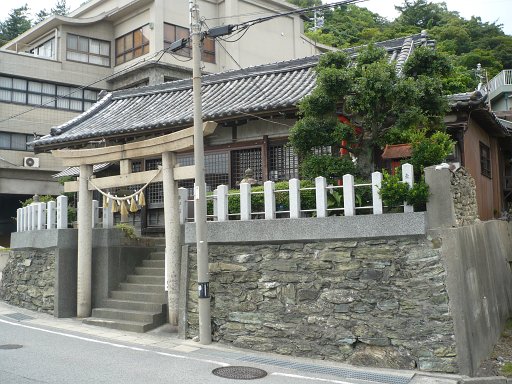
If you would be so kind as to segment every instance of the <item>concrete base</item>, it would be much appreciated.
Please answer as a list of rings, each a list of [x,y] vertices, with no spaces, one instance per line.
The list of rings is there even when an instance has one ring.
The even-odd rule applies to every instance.
[[[92,270],[92,306],[98,306],[107,298],[110,291],[118,287],[121,282],[126,280],[126,276],[133,271],[135,267],[153,251],[151,239],[128,239],[120,229],[93,229]],[[56,248],[55,304],[54,317],[76,317],[77,310],[77,229],[59,229],[13,233],[11,237],[12,249],[39,248]]]

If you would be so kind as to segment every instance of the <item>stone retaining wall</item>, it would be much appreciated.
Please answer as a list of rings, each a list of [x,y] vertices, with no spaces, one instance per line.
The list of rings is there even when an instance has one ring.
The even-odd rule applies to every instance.
[[[0,298],[10,304],[27,309],[53,314],[55,292],[54,288],[55,276],[55,249],[32,249],[28,250],[11,250],[9,259],[2,273],[3,277],[0,283]]]
[[[455,213],[456,226],[463,226],[473,224],[478,218],[478,206],[476,196],[476,188],[474,179],[465,168],[461,167],[451,174],[451,189]]]
[[[210,245],[210,289],[212,297],[213,339],[239,347],[262,351],[273,351],[281,354],[342,361],[352,364],[392,368],[416,368],[429,371],[457,372],[457,368],[453,321],[449,310],[446,286],[446,273],[439,250],[423,236],[359,241],[312,242],[258,245]],[[191,247],[189,253],[189,270],[192,274],[189,279],[188,301],[188,337],[198,335],[196,268],[195,248]]]

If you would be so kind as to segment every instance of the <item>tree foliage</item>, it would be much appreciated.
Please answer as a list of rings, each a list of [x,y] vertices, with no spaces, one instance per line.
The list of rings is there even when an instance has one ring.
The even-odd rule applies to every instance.
[[[301,101],[299,108],[301,117],[291,130],[289,141],[301,158],[303,165],[301,169],[303,177],[310,178],[321,175],[334,179],[353,171],[361,175],[368,174],[374,162],[372,157],[376,149],[389,142],[400,143],[408,143],[421,134],[423,138],[436,137],[436,133],[444,129],[444,116],[448,110],[448,106],[443,87],[443,79],[451,75],[452,68],[446,57],[429,48],[417,48],[403,68],[401,76],[397,74],[395,64],[388,62],[386,52],[374,45],[369,45],[359,51],[356,62],[351,65],[345,52],[330,52],[322,56],[317,67],[317,86],[312,93]],[[343,142],[348,154],[327,161],[327,156],[318,156],[316,148],[331,147],[335,154]],[[350,124],[340,122],[336,116],[337,112],[350,117]],[[354,169],[353,158],[357,158],[358,169]]]
[[[5,20],[0,21],[0,46],[9,42],[29,29],[34,25],[42,21],[52,14],[63,15],[69,13],[69,8],[66,3],[66,0],[57,0],[55,6],[49,11],[42,9],[36,12],[33,22],[30,17],[30,9],[27,4],[18,8],[12,9]]]
[[[455,93],[475,90],[478,80],[475,75],[476,65],[480,63],[490,78],[503,69],[512,69],[512,36],[505,35],[500,24],[483,22],[479,16],[465,19],[456,12],[448,10],[445,3],[435,3],[425,0],[404,0],[402,5],[395,7],[401,13],[395,20],[389,21],[366,9],[355,5],[340,6],[331,11],[326,11],[324,15],[325,22],[322,28],[305,32],[309,37],[318,42],[340,48],[353,47],[405,36],[427,30],[429,37],[435,40],[438,51],[447,55],[447,59],[455,70],[451,78],[443,83],[447,92]]]
[[[23,33],[31,27],[31,22],[29,18],[29,8],[26,3],[24,6],[11,10],[6,20],[0,23],[0,46],[5,44],[19,35]]]

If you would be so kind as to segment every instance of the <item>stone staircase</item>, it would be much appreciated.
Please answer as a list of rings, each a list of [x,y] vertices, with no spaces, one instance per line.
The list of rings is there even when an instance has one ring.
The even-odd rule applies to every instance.
[[[151,253],[150,258],[142,261],[142,266],[136,267],[133,275],[128,275],[126,282],[120,284],[119,290],[111,291],[109,299],[104,300],[101,307],[92,309],[92,317],[84,319],[83,323],[104,327],[142,333],[157,327],[165,323],[167,314],[167,295],[164,289],[164,253],[162,249]]]

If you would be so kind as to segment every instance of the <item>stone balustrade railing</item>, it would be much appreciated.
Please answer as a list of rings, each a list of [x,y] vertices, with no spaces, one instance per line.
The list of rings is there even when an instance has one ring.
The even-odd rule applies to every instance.
[[[68,197],[63,195],[57,197],[56,201],[50,201],[46,203],[40,202],[36,202],[22,208],[17,208],[17,232],[23,232],[36,230],[55,229],[63,229],[68,228],[68,201]],[[101,223],[103,228],[108,228],[112,227],[114,222],[111,207],[112,202],[110,202],[109,207],[104,208],[100,207],[98,201],[93,200],[92,217],[92,228]],[[102,210],[102,220],[100,221],[100,210]]]
[[[231,219],[249,220],[256,219],[273,220],[278,216],[288,218],[298,218],[308,215],[323,218],[335,212],[341,213],[345,216],[355,216],[357,210],[366,210],[365,213],[380,214],[384,213],[382,200],[379,192],[382,181],[382,172],[374,172],[370,183],[360,184],[355,184],[353,175],[348,174],[343,176],[342,186],[328,186],[325,177],[316,177],[315,186],[310,188],[301,188],[299,179],[290,179],[288,189],[282,190],[275,190],[275,181],[265,181],[263,191],[253,191],[250,183],[240,183],[240,190],[236,194],[239,200],[240,210],[236,212],[229,212],[229,198],[234,195],[229,192],[228,186],[220,185],[208,198],[213,200],[213,214],[209,214],[209,219],[215,221],[227,221]],[[366,206],[356,206],[356,188],[371,187],[371,203]],[[180,198],[181,216],[180,221],[183,223],[191,218],[187,217],[188,206],[193,200],[187,200],[187,190],[180,187]],[[301,209],[301,191],[314,190],[315,202],[315,209]],[[412,164],[403,164],[402,169],[402,181],[412,186],[414,181]],[[329,207],[328,200],[328,194],[338,190],[343,192],[339,194],[343,196],[341,203],[335,207]],[[263,211],[254,211],[251,203],[253,194],[264,194]],[[288,202],[286,211],[276,205],[276,193],[288,193]],[[413,207],[404,203],[404,212],[414,212]]]
[[[316,177],[314,187],[301,188],[299,179],[290,179],[288,189],[282,190],[276,190],[274,181],[265,181],[263,191],[253,191],[249,183],[240,183],[240,189],[236,194],[239,200],[240,212],[229,212],[229,202],[230,194],[226,185],[220,185],[208,198],[213,200],[213,214],[208,215],[210,220],[223,222],[232,219],[238,219],[244,221],[255,219],[261,219],[272,220],[278,217],[297,218],[309,215],[321,218],[326,217],[334,212],[341,213],[345,216],[355,216],[357,210],[365,210],[373,214],[383,214],[383,203],[379,192],[383,177],[381,172],[373,172],[370,183],[360,184],[355,184],[353,175],[348,174],[343,176],[343,183],[339,186],[328,185],[325,177]],[[50,229],[62,229],[68,227],[67,205],[68,201],[66,196],[58,196],[56,202],[35,203],[17,210],[17,232]],[[101,208],[98,201],[93,200],[92,215],[92,228],[100,225],[104,228],[109,228],[113,226],[114,221],[111,207],[112,201],[109,202],[109,207]],[[189,206],[193,200],[189,200],[187,188],[179,188],[179,219],[182,224],[194,218],[188,216]],[[362,187],[371,188],[371,204],[364,206],[356,206],[356,188]],[[315,209],[301,209],[301,193],[308,190],[315,193]],[[412,185],[414,181],[412,164],[402,164],[402,182]],[[253,211],[251,202],[253,194],[263,194],[263,211]],[[334,207],[329,207],[328,196],[336,191],[340,191],[342,196],[340,204]],[[288,193],[288,202],[286,210],[276,204],[276,193]],[[403,208],[406,213],[414,211],[412,206],[408,205],[404,202]],[[100,222],[100,210],[102,211]]]

